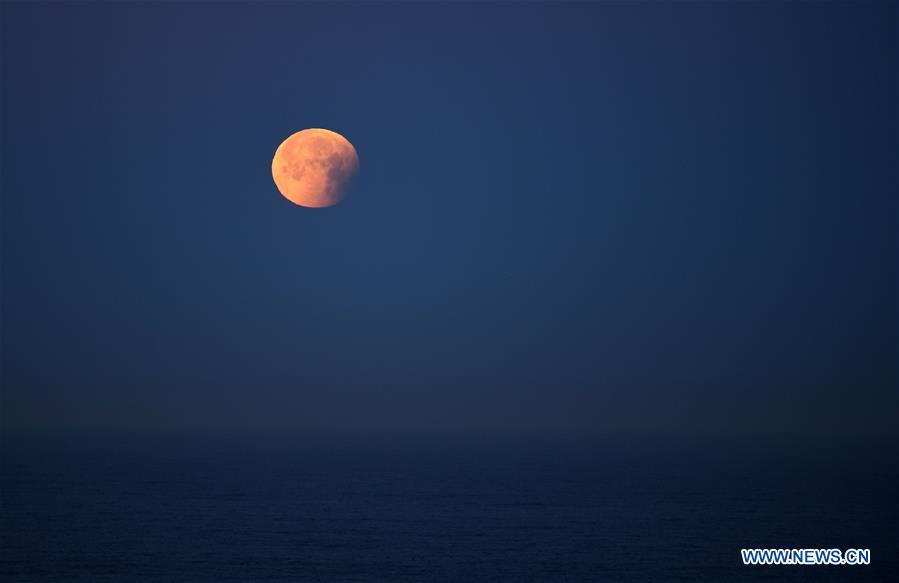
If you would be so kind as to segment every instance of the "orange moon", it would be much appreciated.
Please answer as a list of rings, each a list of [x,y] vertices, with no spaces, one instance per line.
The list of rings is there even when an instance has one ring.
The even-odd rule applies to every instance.
[[[359,168],[359,158],[353,145],[341,135],[330,130],[314,128],[301,131],[293,134],[283,141],[277,149],[272,162],[272,176],[279,191],[287,199],[300,206],[312,208],[320,208],[332,206],[338,203],[344,198],[351,179]]]

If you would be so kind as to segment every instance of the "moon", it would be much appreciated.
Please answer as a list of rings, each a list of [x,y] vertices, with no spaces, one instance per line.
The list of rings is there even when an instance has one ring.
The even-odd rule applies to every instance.
[[[279,191],[287,199],[297,205],[310,208],[320,208],[333,206],[343,199],[352,177],[358,171],[359,159],[354,146],[342,135],[326,129],[313,128],[303,130],[293,134],[283,141],[277,149],[272,162],[272,176]]]

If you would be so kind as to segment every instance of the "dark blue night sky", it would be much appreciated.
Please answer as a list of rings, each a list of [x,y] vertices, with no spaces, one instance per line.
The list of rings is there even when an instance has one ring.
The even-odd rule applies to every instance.
[[[895,432],[899,343],[897,216],[897,12],[895,2],[546,3],[2,4],[2,425],[6,434],[226,435],[251,438],[359,434],[530,436],[731,432],[763,436],[794,432],[833,435]],[[323,211],[298,208],[279,196],[269,172],[273,151],[287,135],[307,127],[325,127],[346,135],[360,153],[361,170],[345,203]]]

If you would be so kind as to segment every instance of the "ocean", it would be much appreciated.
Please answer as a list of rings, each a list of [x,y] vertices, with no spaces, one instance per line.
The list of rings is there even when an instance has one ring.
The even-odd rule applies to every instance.
[[[829,451],[739,454],[722,448],[691,447],[686,453],[675,448],[480,447],[475,443],[463,447],[257,448],[141,447],[5,449],[2,460],[2,540],[0,544],[0,580],[17,582],[78,581],[294,582],[299,581],[542,581],[896,581],[899,541],[897,461],[894,448],[878,453],[864,448],[835,455]],[[747,548],[871,548],[870,566],[743,566],[739,550]]]

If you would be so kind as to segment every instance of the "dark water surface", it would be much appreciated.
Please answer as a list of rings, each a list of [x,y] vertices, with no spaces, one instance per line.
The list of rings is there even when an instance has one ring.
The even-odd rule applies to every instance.
[[[10,581],[583,581],[800,580],[897,581],[897,459],[876,455],[714,455],[680,454],[672,450],[617,453],[561,448],[485,452],[472,449],[421,449],[417,452],[244,450],[237,452],[130,449],[103,452],[6,451],[3,456],[0,579]],[[871,547],[873,563],[866,567],[744,567],[739,559],[740,547]]]

